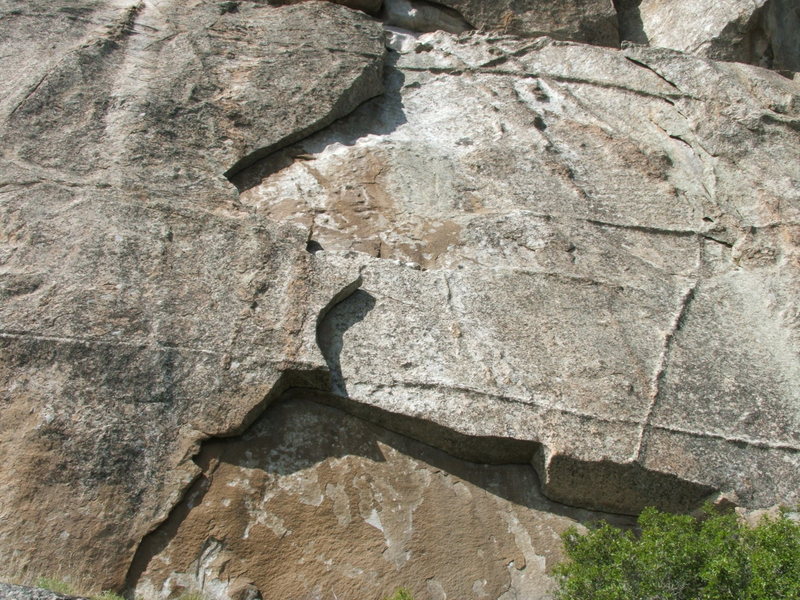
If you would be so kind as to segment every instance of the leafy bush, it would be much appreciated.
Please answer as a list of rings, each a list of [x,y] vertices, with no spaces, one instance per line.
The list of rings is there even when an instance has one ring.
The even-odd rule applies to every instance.
[[[663,513],[653,508],[643,510],[638,522],[641,531],[639,535],[604,524],[582,535],[573,527],[562,536],[569,561],[555,567],[560,588],[557,597],[561,600],[800,600],[800,525],[783,514],[776,518],[765,518],[756,526],[751,528],[739,521],[735,514],[719,514],[707,508],[707,518],[700,520],[690,516]]]

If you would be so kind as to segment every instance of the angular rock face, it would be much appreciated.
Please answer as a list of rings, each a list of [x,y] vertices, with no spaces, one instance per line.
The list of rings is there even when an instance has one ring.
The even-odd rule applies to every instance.
[[[337,306],[319,328],[318,340],[333,374],[333,392],[391,412],[414,415],[472,436],[494,436],[544,444],[530,455],[551,498],[610,511],[634,512],[655,501],[671,509],[687,509],[713,489],[735,489],[743,502],[756,505],[796,496],[797,434],[797,350],[796,327],[798,164],[771,159],[796,143],[797,94],[794,84],[770,72],[650,50],[632,48],[625,54],[567,44],[478,37],[456,40],[441,34],[418,40],[398,57],[389,94],[286,153],[304,157],[286,166],[287,154],[279,155],[240,179],[243,202],[269,217],[305,226],[320,249],[318,261],[332,260],[338,250],[373,254],[362,262],[363,292]],[[729,467],[688,458],[734,452],[739,459]],[[767,476],[762,460],[765,448],[780,458]],[[726,359],[718,362],[702,354],[710,347]],[[469,448],[448,448],[462,456]]]
[[[747,62],[779,70],[800,71],[800,38],[797,34],[800,23],[800,12],[796,0],[725,0],[720,2],[706,3],[689,0],[619,0],[621,38],[638,43],[670,48],[721,60]]]
[[[571,0],[559,2],[540,0],[513,1],[507,0],[488,2],[481,0],[440,0],[436,3],[425,0],[385,0],[382,16],[388,24],[420,32],[444,31],[458,33],[472,29],[493,30],[525,37],[547,35],[557,38],[617,47],[619,41],[617,12],[611,0]]]
[[[558,531],[594,515],[564,505],[631,515],[647,505],[689,511],[718,491],[749,509],[800,501],[800,307],[800,166],[797,162],[800,98],[797,82],[765,69],[641,46],[612,49],[527,36],[540,28],[513,30],[544,3],[510,4],[511,18],[489,11],[489,3],[443,2],[474,26],[509,30],[456,35],[383,32],[380,21],[335,3],[90,1],[55,8],[7,0],[1,4],[4,53],[21,59],[2,63],[0,179],[0,457],[0,558],[8,575],[64,574],[96,588],[135,588],[149,600],[198,587],[211,598],[332,597],[379,596],[405,584],[423,597],[548,598]],[[446,536],[456,536],[462,574],[447,569]]]

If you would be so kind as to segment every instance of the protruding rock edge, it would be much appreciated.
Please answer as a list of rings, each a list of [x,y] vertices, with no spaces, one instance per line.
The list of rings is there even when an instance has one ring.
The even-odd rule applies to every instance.
[[[238,173],[262,159],[286,147],[312,135],[326,128],[334,122],[351,114],[360,106],[366,102],[384,93],[384,69],[388,52],[384,43],[382,54],[366,67],[347,90],[343,91],[339,98],[324,117],[302,129],[272,144],[255,149],[239,159],[227,170],[222,174],[230,181]],[[364,93],[374,87],[375,92]]]

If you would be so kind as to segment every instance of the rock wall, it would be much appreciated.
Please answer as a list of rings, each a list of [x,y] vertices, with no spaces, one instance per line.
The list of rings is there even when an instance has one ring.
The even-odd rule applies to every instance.
[[[787,71],[789,76],[800,69],[800,39],[797,34],[800,23],[800,8],[795,0],[726,0],[714,3],[712,8],[708,3],[687,0],[618,0],[620,4],[620,31],[622,39],[640,43],[671,48],[721,60],[735,60]]]
[[[207,443],[198,459],[204,473],[169,520],[142,544],[132,572],[137,594],[149,599],[179,594],[186,589],[205,588],[218,597],[244,597],[258,589],[263,598],[380,598],[403,581],[418,598],[549,598],[554,584],[544,573],[561,558],[560,533],[575,521],[603,516],[555,504],[540,495],[533,467],[524,464],[490,465],[466,462],[321,403],[314,394],[294,393],[274,405],[241,437]]]
[[[684,512],[719,494],[747,509],[798,502],[800,463],[800,103],[795,6],[781,0],[749,3],[547,2],[254,2],[82,0],[65,4],[0,0],[2,61],[0,188],[0,557],[8,576],[60,575],[87,588],[126,589],[153,600],[197,589],[213,599],[380,597],[405,584],[420,598],[550,598],[549,570],[559,558],[558,533],[572,524],[603,516],[624,524],[647,504]]]

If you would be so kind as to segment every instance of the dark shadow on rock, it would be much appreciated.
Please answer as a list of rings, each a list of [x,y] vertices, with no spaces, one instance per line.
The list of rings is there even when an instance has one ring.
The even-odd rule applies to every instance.
[[[649,504],[659,505],[658,496],[692,502],[670,508],[694,508],[708,490],[666,475],[651,472],[637,465],[620,465],[606,462],[578,464],[574,459],[555,457],[548,467],[556,481],[549,490],[542,488],[534,462],[542,455],[543,445],[532,441],[466,435],[424,419],[396,413],[312,388],[290,387],[239,437],[207,439],[195,461],[203,472],[163,524],[144,539],[134,559],[126,585],[130,592],[158,557],[181,532],[198,526],[191,517],[194,508],[204,506],[204,497],[216,494],[241,480],[246,480],[255,503],[279,493],[289,493],[284,502],[294,503],[290,496],[305,493],[281,483],[281,478],[297,474],[323,489],[314,506],[338,501],[334,494],[354,485],[358,494],[371,494],[357,482],[376,481],[378,490],[407,489],[414,495],[413,486],[422,485],[427,496],[431,480],[439,478],[450,486],[463,482],[490,495],[535,512],[525,518],[539,520],[536,512],[557,515],[584,523],[603,520],[623,528],[635,528],[634,517],[572,506],[558,501],[561,494],[571,499],[582,494],[586,503],[602,503],[605,495],[612,503],[630,493],[642,493]],[[332,308],[326,317],[341,309],[344,315],[362,316],[375,300],[363,291],[356,291]],[[422,471],[428,474],[416,479],[412,474]]]
[[[655,506],[662,510],[673,512],[687,512],[697,509],[715,490],[706,486],[683,480],[673,475],[648,470],[635,463],[620,464],[607,461],[581,461],[571,457],[556,455],[546,467],[541,463],[546,451],[543,445],[534,441],[490,436],[469,436],[431,421],[385,410],[351,399],[309,390],[290,390],[296,397],[333,406],[363,420],[432,447],[445,456],[458,460],[487,465],[524,465],[532,468],[538,501],[549,503],[544,510],[572,518],[587,520],[597,518],[593,511],[607,515],[615,515],[624,521],[624,515],[635,515],[647,506]],[[509,500],[523,504],[501,492],[492,492]]]
[[[492,438],[474,438],[470,440],[474,448],[494,452],[497,459],[516,458],[519,462],[508,464],[483,464],[464,460],[379,424],[384,421],[394,423],[400,429],[430,426],[423,421],[410,419],[401,424],[389,413],[368,406],[369,420],[360,417],[332,404],[344,400],[309,388],[293,388],[284,393],[239,437],[206,440],[196,460],[203,472],[163,524],[144,539],[137,552],[127,580],[127,592],[132,593],[139,581],[164,568],[162,559],[172,541],[176,540],[178,551],[196,552],[196,546],[181,547],[197,528],[211,530],[219,524],[206,523],[207,512],[217,506],[221,490],[241,487],[257,506],[268,498],[284,495],[276,514],[299,514],[292,506],[313,501],[322,519],[346,488],[352,500],[396,502],[395,493],[428,498],[435,488],[429,487],[431,481],[439,481],[439,489],[450,489],[461,481],[481,497],[480,491],[534,511],[562,515],[582,522],[606,520],[623,527],[633,526],[632,519],[578,509],[553,503],[541,494],[535,471],[526,458],[535,444]],[[288,481],[308,481],[320,486],[321,496],[302,498],[303,490],[281,478],[296,475]],[[352,540],[319,539],[318,543],[348,547]],[[287,529],[302,530],[304,523],[285,521]],[[327,528],[318,524],[314,535],[322,535]],[[249,560],[250,556],[235,556],[231,560]],[[528,519],[538,519],[538,515],[526,513]],[[441,506],[446,515],[450,506]],[[497,506],[490,498],[489,506]]]
[[[132,597],[132,591],[147,568],[151,560],[165,550],[194,506],[200,503],[208,490],[211,481],[204,475],[200,475],[186,491],[183,497],[172,510],[166,520],[143,538],[135,553],[126,577],[125,584],[126,597]]]
[[[641,0],[614,0],[614,5],[618,15],[619,38],[621,42],[630,42],[645,45],[649,45],[649,39],[645,31],[639,7]]]
[[[230,180],[237,188],[240,194],[260,184],[272,175],[290,166],[299,160],[313,160],[315,154],[319,154],[329,146],[336,143],[351,146],[366,135],[385,135],[391,133],[407,121],[403,108],[401,92],[405,81],[405,76],[396,66],[400,55],[394,51],[388,51],[384,69],[384,94],[367,101],[350,114],[334,122],[327,127],[299,141],[274,152],[232,176]]]
[[[340,357],[344,341],[344,335],[348,329],[365,318],[375,305],[375,297],[362,290],[357,290],[330,308],[318,322],[317,333],[317,343],[325,359],[330,372],[330,390],[333,394],[344,397],[348,396],[340,361]]]
[[[553,457],[546,467],[550,480],[544,490],[548,498],[558,502],[581,505],[591,509],[610,511],[616,514],[639,514],[645,507],[654,506],[664,512],[687,513],[697,509],[716,491],[711,487],[682,479],[672,474],[649,470],[637,463],[617,463],[609,460],[593,461],[581,460],[571,456],[558,455]],[[542,474],[545,468],[543,464],[534,464]]]

